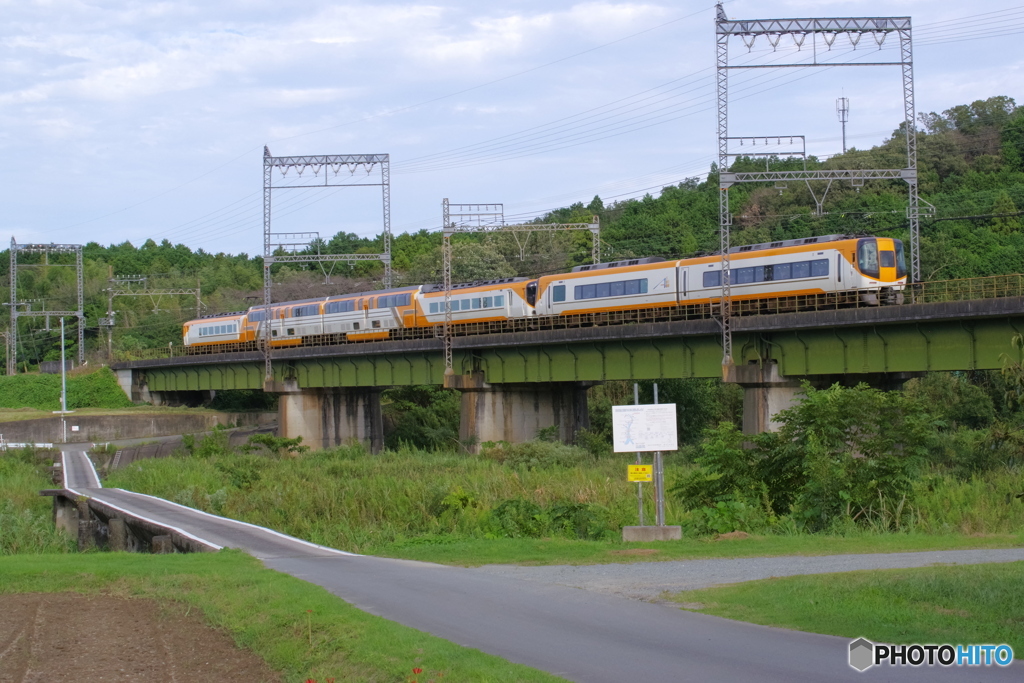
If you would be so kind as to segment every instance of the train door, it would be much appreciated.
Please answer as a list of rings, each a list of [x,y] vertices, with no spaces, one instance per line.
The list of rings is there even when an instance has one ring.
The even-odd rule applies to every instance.
[[[689,292],[689,269],[685,267],[677,267],[676,270],[677,283],[676,281],[677,298],[679,302],[684,302],[687,300]]]

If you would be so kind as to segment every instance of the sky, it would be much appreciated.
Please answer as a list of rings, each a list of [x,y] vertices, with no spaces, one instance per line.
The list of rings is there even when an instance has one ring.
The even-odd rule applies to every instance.
[[[262,254],[264,145],[275,155],[390,154],[392,233],[440,228],[443,197],[454,203],[502,202],[508,223],[599,195],[607,203],[641,195],[707,172],[716,154],[714,7],[711,0],[665,2],[453,1],[445,3],[407,2],[155,0],[90,2],[69,0],[0,0],[0,173],[3,228],[19,242],[135,244],[166,239],[211,252]],[[928,113],[1000,94],[1024,101],[1023,4],[988,0],[969,4],[947,0],[732,0],[724,4],[730,18],[910,16],[913,22],[916,110]],[[809,152],[822,156],[842,151],[835,99],[849,98],[848,145],[867,148],[888,138],[904,117],[899,67],[751,69],[730,72],[730,135],[805,135]],[[274,231],[378,234],[383,224],[379,186],[274,191]],[[812,52],[786,38],[778,45],[731,43],[731,64],[805,61]],[[854,50],[844,36],[828,51],[819,43],[820,58],[888,62],[898,56],[895,40],[878,47],[868,36]],[[376,182],[380,176],[357,170],[348,182]]]

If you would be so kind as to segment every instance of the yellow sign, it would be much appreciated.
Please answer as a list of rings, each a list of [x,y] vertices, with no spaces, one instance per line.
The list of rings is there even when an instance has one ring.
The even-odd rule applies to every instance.
[[[651,482],[653,479],[653,465],[641,465],[631,464],[627,466],[628,468],[628,482]]]

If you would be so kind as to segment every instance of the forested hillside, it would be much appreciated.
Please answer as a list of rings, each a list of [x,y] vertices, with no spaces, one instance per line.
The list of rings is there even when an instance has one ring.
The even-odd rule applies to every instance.
[[[1024,203],[1024,110],[1011,97],[1001,96],[919,116],[918,156],[921,198],[936,207],[936,220],[922,220],[922,276],[927,280],[963,278],[1005,273],[1024,273],[1024,236],[1017,207]],[[99,333],[98,318],[106,315],[108,276],[144,275],[150,288],[201,287],[204,313],[244,309],[261,297],[262,258],[191,250],[186,246],[150,240],[138,247],[127,242],[106,246],[91,242],[84,248],[88,354],[105,353],[106,341]],[[814,200],[807,186],[792,184],[782,191],[771,185],[737,185],[729,192],[734,220],[733,245],[833,233],[867,233],[906,238],[906,185],[901,181],[867,183],[860,188],[834,183],[824,204],[824,215],[814,215]],[[599,197],[551,212],[538,222],[587,222],[592,214],[601,217],[602,259],[652,255],[675,257],[715,251],[718,241],[718,170],[713,164],[706,179],[692,178],[662,190],[660,196],[604,204]],[[524,248],[511,235],[461,236],[453,246],[455,280],[555,272],[587,261],[590,256],[590,233],[534,234]],[[116,298],[115,349],[127,350],[159,346],[180,341],[180,322],[195,315],[194,297],[168,295],[157,300],[146,297]],[[276,301],[379,288],[381,270],[377,262],[337,267],[329,278],[316,267],[287,266],[274,269]],[[394,236],[393,261],[400,283],[440,282],[440,233],[425,231]],[[19,300],[33,300],[33,310],[61,308],[74,299],[74,270],[40,263],[40,268],[19,269]],[[808,168],[899,168],[905,165],[905,138],[901,127],[877,146],[824,159],[809,158]],[[41,360],[59,359],[59,332],[43,330],[44,321],[37,318],[20,323],[18,357],[19,367],[30,369]],[[340,233],[318,246],[325,253],[379,253],[381,240]],[[739,158],[732,170],[787,169],[801,162],[786,159]],[[0,256],[0,297],[9,302],[8,275],[9,253]],[[74,353],[74,334],[69,334],[68,349]]]

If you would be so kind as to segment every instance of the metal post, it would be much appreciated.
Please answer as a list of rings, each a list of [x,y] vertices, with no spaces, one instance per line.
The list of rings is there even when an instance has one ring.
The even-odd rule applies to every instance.
[[[66,396],[66,372],[65,349],[65,334],[64,317],[61,316],[61,379],[62,383],[61,394],[61,411],[62,433],[62,442],[67,444],[66,415],[67,411]]]
[[[842,129],[842,148],[844,155],[847,151],[846,136],[846,125],[848,121],[849,111],[849,99],[845,97],[837,98],[836,109]]]
[[[722,359],[723,371],[733,364],[732,351],[731,317],[730,246],[730,227],[732,223],[732,216],[729,210],[729,188],[732,183],[726,182],[726,174],[729,169],[728,136],[728,48],[729,34],[720,30],[720,22],[728,19],[720,3],[716,7],[716,34],[717,72],[716,70],[719,157],[718,166],[720,182],[719,212],[721,274],[721,298],[719,314],[722,336]]]
[[[638,500],[639,522],[639,526],[644,526],[644,513],[643,506],[642,483],[638,481]],[[634,383],[634,405],[639,405],[639,392],[638,383]],[[638,465],[642,465],[642,454],[637,451],[636,464]]]
[[[270,382],[273,377],[271,350],[271,267],[273,257],[271,251],[271,213],[273,160],[266,145],[264,151],[264,189],[263,193],[264,251],[263,286],[264,320],[261,326],[265,369],[264,383]]]
[[[383,285],[384,289],[390,289],[392,285],[391,236],[390,203],[390,180],[389,155],[385,155],[381,163],[382,181],[383,217],[383,255],[384,270]]]
[[[442,283],[445,293],[443,307],[444,305],[443,343],[444,347],[445,375],[454,375],[451,333],[452,314],[451,307],[452,269],[452,255],[451,242],[452,228],[450,220],[450,206],[448,198],[444,198],[442,204],[443,219],[442,234]]]
[[[665,526],[664,511],[664,490],[663,463],[662,452],[656,451],[654,454],[654,480],[656,504],[656,526]],[[653,385],[653,401],[656,406],[659,402],[658,397],[658,386],[656,382]]]
[[[17,243],[12,236],[10,248],[10,269],[9,276],[10,298],[10,329],[7,339],[7,375],[12,376],[17,373],[16,359],[17,345],[17,314],[16,310],[17,302]]]

